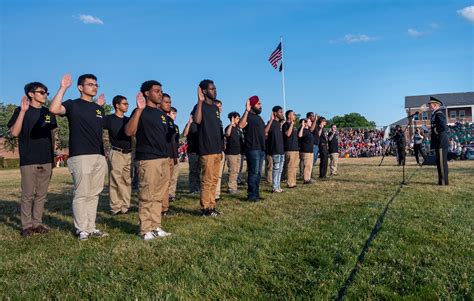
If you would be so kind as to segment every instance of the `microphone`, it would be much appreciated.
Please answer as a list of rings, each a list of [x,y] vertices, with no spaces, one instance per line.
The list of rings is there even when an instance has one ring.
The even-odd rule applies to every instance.
[[[411,115],[410,115],[406,118],[412,118],[419,115],[419,112],[417,111]]]

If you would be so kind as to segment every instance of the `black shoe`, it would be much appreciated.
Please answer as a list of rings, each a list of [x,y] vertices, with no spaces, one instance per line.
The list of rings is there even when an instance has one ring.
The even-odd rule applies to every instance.
[[[220,215],[221,215],[221,211],[220,213],[217,209],[213,208],[209,210],[210,214],[209,212],[209,216],[216,217]]]
[[[256,198],[247,198],[247,201],[250,202],[260,202],[260,199]]]
[[[264,198],[259,196],[258,199],[259,201],[263,201],[266,199]]]
[[[209,216],[210,214],[210,210],[208,209],[201,209],[201,216]]]
[[[176,214],[171,210],[168,210],[166,211],[161,213],[161,216],[172,216]]]
[[[28,228],[21,230],[21,236],[26,237],[28,237],[34,234],[35,232],[31,226],[30,228]]]
[[[295,185],[293,186],[287,186],[287,188],[292,189],[292,188],[296,188],[298,186]]]
[[[176,198],[175,196],[169,196],[169,202],[173,202],[177,199]]]

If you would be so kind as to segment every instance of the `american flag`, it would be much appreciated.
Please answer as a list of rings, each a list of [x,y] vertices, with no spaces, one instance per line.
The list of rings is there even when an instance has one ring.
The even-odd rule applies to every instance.
[[[282,47],[281,42],[280,42],[275,50],[273,51],[268,60],[270,62],[274,69],[277,69],[278,63],[282,58]]]

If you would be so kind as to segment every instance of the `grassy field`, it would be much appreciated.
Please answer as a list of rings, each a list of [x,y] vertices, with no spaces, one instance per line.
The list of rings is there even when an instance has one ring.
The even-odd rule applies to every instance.
[[[263,185],[265,201],[261,203],[247,203],[243,191],[236,198],[225,194],[218,206],[224,215],[218,218],[199,217],[199,197],[186,194],[187,170],[183,164],[178,191],[182,199],[171,204],[177,215],[163,218],[163,227],[174,234],[169,238],[144,243],[138,236],[137,200],[134,192],[134,210],[130,215],[113,217],[108,212],[108,194],[105,189],[101,197],[97,225],[111,234],[108,238],[79,242],[73,234],[71,203],[72,195],[70,176],[65,168],[54,169],[44,220],[52,230],[50,234],[23,239],[19,234],[20,226],[19,213],[20,177],[19,170],[0,170],[0,299],[150,299],[337,299],[473,299],[474,243],[473,227],[474,161],[450,162],[450,187],[437,186],[436,167],[428,166],[419,169],[409,157],[406,170],[408,185],[401,187],[401,169],[394,165],[395,158],[386,158],[383,165],[378,168],[379,158],[369,159],[340,159],[340,176],[310,186],[305,185],[273,196],[268,185]]]

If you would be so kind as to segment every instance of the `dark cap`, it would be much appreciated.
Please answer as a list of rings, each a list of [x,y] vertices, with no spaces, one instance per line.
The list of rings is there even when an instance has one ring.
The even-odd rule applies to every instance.
[[[428,103],[436,103],[440,105],[441,106],[443,106],[443,103],[438,99],[434,97],[430,96],[430,99]]]

